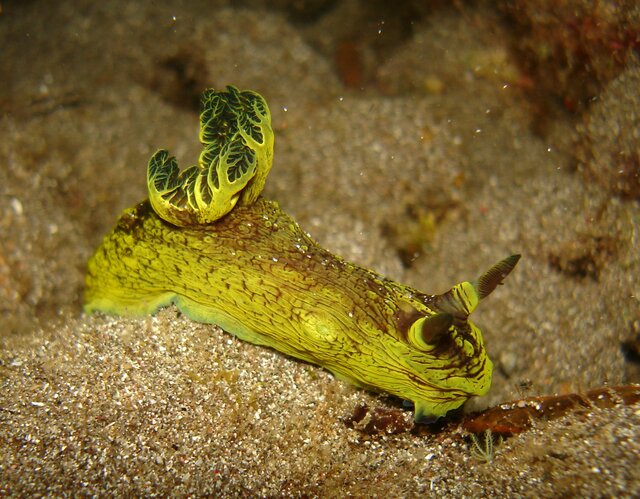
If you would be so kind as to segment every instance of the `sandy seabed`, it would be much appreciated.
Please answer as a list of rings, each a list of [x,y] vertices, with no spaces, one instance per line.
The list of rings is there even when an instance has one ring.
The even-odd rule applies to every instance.
[[[544,140],[531,131],[528,103],[506,80],[514,69],[490,12],[480,8],[470,16],[443,8],[415,27],[412,36],[383,59],[374,76],[379,84],[347,89],[310,25],[293,20],[281,9],[233,7],[222,2],[29,2],[0,15],[0,304],[3,320],[0,342],[0,495],[35,495],[416,496],[636,496],[640,494],[640,406],[579,410],[560,420],[536,422],[533,429],[502,442],[490,463],[473,458],[468,439],[461,430],[367,435],[344,424],[357,406],[399,408],[398,400],[356,389],[318,368],[242,342],[215,327],[190,322],[171,307],[145,320],[82,314],[83,276],[87,259],[124,208],[144,199],[146,161],[157,148],[169,148],[183,166],[194,163],[199,153],[197,95],[204,87],[230,84],[259,91],[270,104],[276,136],[275,164],[263,195],[275,200],[323,245],[342,256],[427,292],[440,293],[514,252],[523,256],[512,276],[474,314],[496,367],[491,393],[469,403],[469,411],[528,395],[566,393],[640,381],[637,365],[624,356],[621,345],[640,330],[640,209],[637,200],[622,199],[574,170],[572,155],[563,147],[577,130],[561,120]],[[590,122],[590,134],[639,120],[638,63],[633,61],[602,93],[603,106]]]

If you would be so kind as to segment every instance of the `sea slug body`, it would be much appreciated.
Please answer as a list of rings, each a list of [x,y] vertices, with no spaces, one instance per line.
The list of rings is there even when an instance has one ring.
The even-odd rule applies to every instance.
[[[341,259],[319,246],[275,202],[259,197],[273,159],[273,135],[268,107],[259,94],[230,87],[225,91],[207,91],[204,95],[200,138],[204,148],[199,164],[180,173],[174,159],[162,150],[152,155],[147,172],[149,199],[123,213],[115,228],[106,236],[90,260],[86,278],[85,311],[99,311],[126,316],[143,316],[173,303],[192,320],[216,324],[245,341],[274,348],[285,354],[322,366],[340,378],[364,388],[390,393],[414,403],[416,421],[437,418],[462,405],[469,397],[486,394],[491,382],[492,364],[485,351],[481,331],[467,318],[477,304],[497,287],[516,264],[520,256],[514,254],[494,266],[473,282],[462,282],[443,295],[428,295]]]

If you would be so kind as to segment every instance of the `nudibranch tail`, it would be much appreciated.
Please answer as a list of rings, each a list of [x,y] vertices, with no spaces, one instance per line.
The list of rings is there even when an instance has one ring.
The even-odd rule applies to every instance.
[[[271,126],[270,112],[265,100],[258,94],[250,90],[241,91],[230,85],[226,91],[207,90],[203,96],[203,108],[200,118],[200,140],[204,147],[199,159],[199,164],[190,167],[180,173],[176,160],[164,150],[157,151],[149,161],[147,172],[147,182],[150,201],[156,213],[166,221],[178,226],[212,223],[224,216],[239,202],[244,205],[254,203],[263,188],[273,160],[274,135]]]

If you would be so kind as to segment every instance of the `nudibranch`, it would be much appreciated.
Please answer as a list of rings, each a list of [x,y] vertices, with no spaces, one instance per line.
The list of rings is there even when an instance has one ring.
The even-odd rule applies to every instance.
[[[363,388],[390,393],[413,403],[416,421],[439,418],[473,396],[485,394],[490,387],[493,365],[487,355],[480,330],[467,318],[481,300],[491,293],[515,267],[520,255],[513,255],[496,264],[476,280],[459,283],[442,295],[427,294],[350,263],[322,248],[273,202],[260,196],[273,159],[274,136],[269,108],[261,95],[230,86],[224,91],[207,90],[204,94],[199,137],[203,145],[198,164],[180,172],[175,159],[162,149],[152,155],[147,168],[148,199],[125,211],[88,262],[85,295],[85,312],[99,311],[125,316],[144,316],[172,304],[192,320],[215,324],[245,341],[274,348],[287,355],[322,366],[338,377]]]

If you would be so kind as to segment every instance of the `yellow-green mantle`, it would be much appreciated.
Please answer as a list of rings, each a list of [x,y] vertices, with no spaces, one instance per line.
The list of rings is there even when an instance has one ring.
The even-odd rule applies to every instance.
[[[475,281],[460,283],[443,295],[429,295],[389,280],[369,270],[347,262],[320,247],[276,203],[258,197],[271,164],[273,141],[268,106],[258,94],[229,87],[225,92],[207,91],[201,121],[201,139],[205,147],[200,164],[179,175],[174,161],[164,150],[153,155],[148,168],[150,199],[126,211],[89,261],[86,279],[85,310],[132,316],[148,315],[172,303],[193,320],[215,324],[246,341],[275,348],[286,354],[324,367],[338,377],[365,388],[391,393],[414,403],[416,420],[439,417],[462,405],[471,396],[485,394],[491,385],[492,364],[485,351],[480,330],[467,318],[479,301],[490,293],[515,266],[520,256],[514,255],[497,264]],[[227,199],[225,207],[216,199]],[[215,189],[224,191],[218,198]]]

